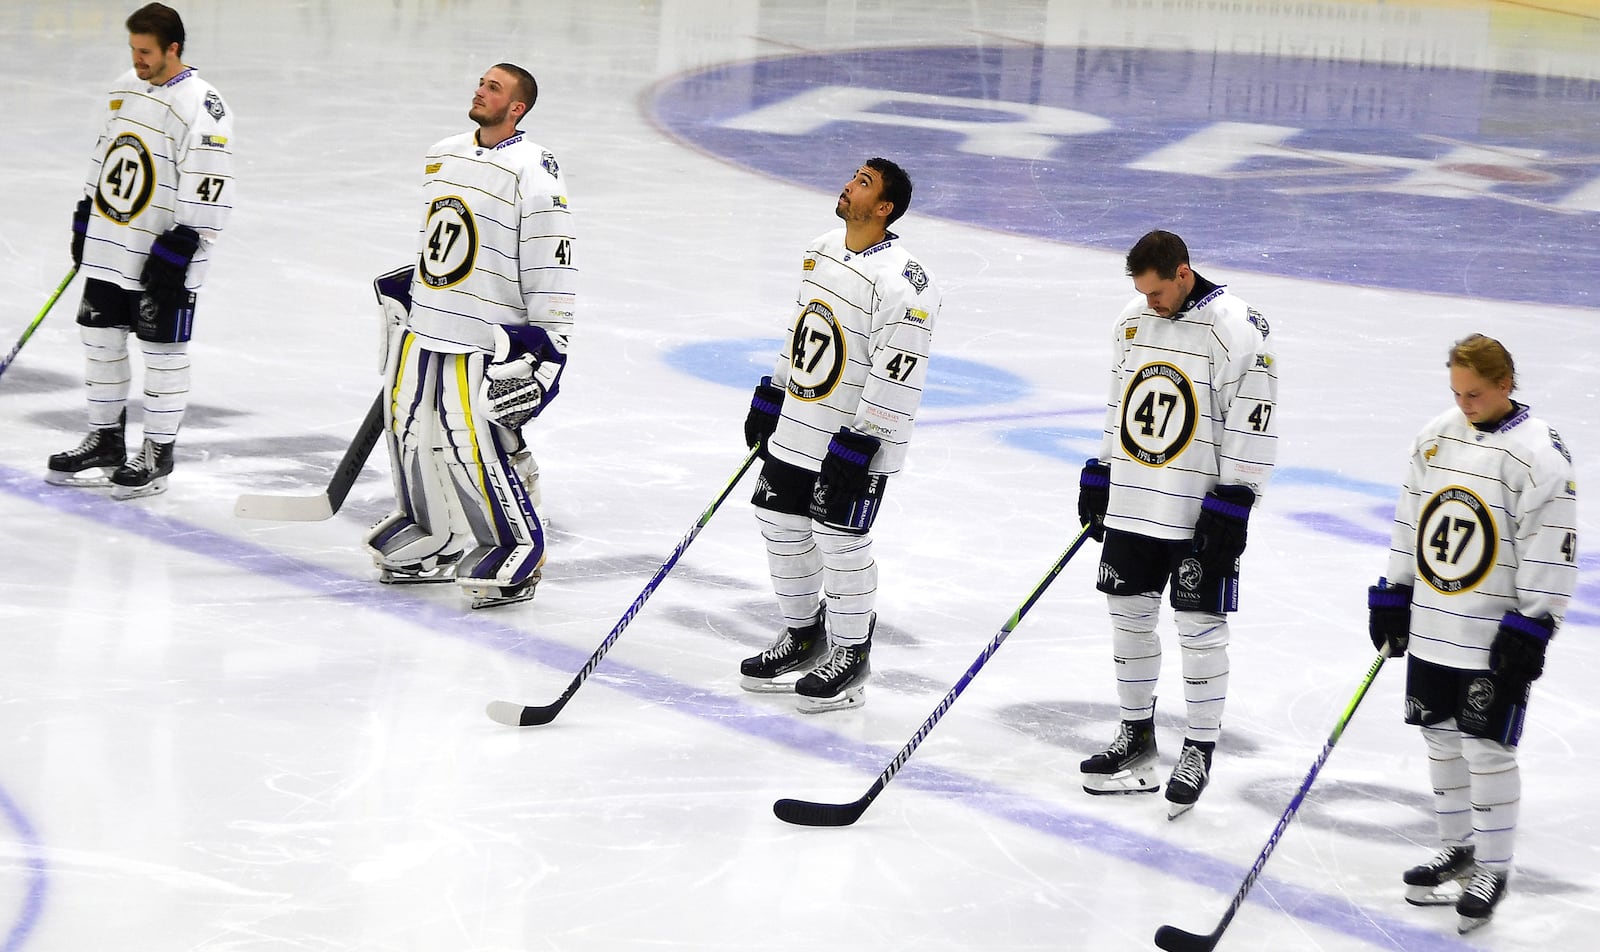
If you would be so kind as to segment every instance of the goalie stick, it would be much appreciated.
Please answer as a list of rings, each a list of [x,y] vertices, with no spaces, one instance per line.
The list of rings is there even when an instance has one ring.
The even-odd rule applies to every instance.
[[[1275,847],[1302,803],[1314,781],[1390,653],[1390,648],[1386,643],[1370,667],[1360,686],[1335,725],[1320,753],[1278,822],[1217,926],[1207,935],[1198,935],[1166,924],[1159,927],[1154,936],[1155,945],[1166,952],[1209,952],[1215,947],[1254,884]]]
[[[656,588],[664,579],[690,544],[708,523],[716,511],[757,458],[761,448],[759,444],[750,450],[733,475],[636,598],[562,694],[555,701],[545,705],[526,705],[505,701],[491,701],[485,711],[491,719],[508,726],[521,727],[547,724],[556,717],[598,665]]]
[[[383,395],[381,391],[371,405],[354,439],[337,466],[326,491],[310,496],[243,494],[237,498],[234,512],[236,516],[251,519],[286,521],[319,521],[328,519],[339,510],[384,430]]]
[[[0,374],[4,373],[18,355],[24,345],[38,328],[78,271],[78,266],[74,265],[58,285],[54,292],[11,350],[0,364]]]
[[[853,824],[881,792],[989,659],[997,652],[1001,645],[1088,538],[1090,527],[1086,525],[994,637],[862,797],[852,802],[842,804],[822,803],[793,799],[780,799],[773,804],[773,811],[780,820],[797,825],[834,827]]]

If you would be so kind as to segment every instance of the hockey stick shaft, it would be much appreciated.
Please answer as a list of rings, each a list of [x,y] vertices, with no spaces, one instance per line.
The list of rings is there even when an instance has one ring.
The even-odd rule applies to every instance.
[[[1275,847],[1300,807],[1319,773],[1390,654],[1390,649],[1386,643],[1371,665],[1356,692],[1339,718],[1318,756],[1273,830],[1216,928],[1209,934],[1201,935],[1164,925],[1157,930],[1154,939],[1156,945],[1167,952],[1208,952],[1215,947],[1258,878]]]
[[[1084,526],[1074,541],[1059,557],[966,671],[944,697],[862,797],[848,804],[833,804],[781,798],[773,806],[774,814],[785,822],[810,826],[844,826],[855,822],[883,790],[947,711],[1039,599],[1089,537],[1089,526]]]
[[[759,445],[751,448],[734,473],[621,617],[559,698],[550,704],[539,706],[517,704],[513,702],[494,701],[487,706],[488,717],[509,726],[533,726],[547,724],[556,717],[596,668],[649,598],[674,567],[681,556],[710,520],[757,458],[761,449]]]
[[[18,355],[23,347],[43,321],[78,272],[78,265],[74,265],[58,285],[53,293],[10,351],[0,364],[0,374],[4,373]]]
[[[327,489],[322,493],[308,496],[244,494],[237,498],[234,515],[245,518],[286,521],[318,521],[330,518],[340,509],[384,430],[383,401],[386,393],[380,392],[371,405],[355,437],[336,467]]]

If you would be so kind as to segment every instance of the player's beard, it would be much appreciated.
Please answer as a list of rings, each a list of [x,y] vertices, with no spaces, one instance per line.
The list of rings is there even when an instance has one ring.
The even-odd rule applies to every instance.
[[[477,123],[480,127],[487,128],[497,126],[505,122],[509,114],[509,104],[496,115],[488,111],[488,107],[471,107],[468,114],[469,118]]]

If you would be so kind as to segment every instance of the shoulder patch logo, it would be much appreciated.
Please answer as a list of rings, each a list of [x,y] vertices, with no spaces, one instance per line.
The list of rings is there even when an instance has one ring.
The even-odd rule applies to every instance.
[[[442,167],[442,162],[434,162],[425,165],[425,175],[432,175],[438,173]]]
[[[908,262],[902,274],[919,295],[928,285],[928,279],[924,271],[918,263],[913,260]]]
[[[816,265],[816,259],[813,257],[808,257],[804,259],[803,266],[803,270],[807,272],[815,271]]]
[[[109,107],[111,111],[119,111],[123,104],[123,100],[119,98],[110,100]]]
[[[554,155],[548,151],[543,151],[541,157],[540,163],[547,173],[554,177],[559,176],[560,173],[559,166]]]
[[[1561,438],[1558,433],[1554,428],[1549,428],[1549,435],[1552,445],[1566,460],[1571,465],[1572,459],[1569,451],[1565,446]]]
[[[205,97],[203,105],[207,112],[211,115],[214,120],[221,120],[225,114],[225,108],[218,94],[214,91],[208,91]]]
[[[1424,459],[1430,462],[1440,449],[1437,442],[1428,446],[1423,452]]]
[[[1247,309],[1247,320],[1258,329],[1263,338],[1267,338],[1270,332],[1270,328],[1268,322],[1260,312],[1253,308]]]
[[[1135,338],[1137,334],[1137,326],[1129,326],[1124,331],[1124,340],[1131,340]]]

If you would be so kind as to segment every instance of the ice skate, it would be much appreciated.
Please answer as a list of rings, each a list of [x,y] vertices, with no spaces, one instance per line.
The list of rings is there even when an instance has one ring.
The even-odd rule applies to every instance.
[[[105,487],[110,485],[110,476],[125,463],[124,411],[115,426],[92,429],[75,449],[51,455],[48,460],[45,481],[51,485],[81,487]]]
[[[122,464],[110,477],[113,499],[126,500],[159,494],[166,490],[168,479],[174,468],[174,443],[158,443],[146,438],[139,453]]]
[[[797,679],[815,667],[827,650],[827,641],[823,614],[819,616],[815,621],[801,628],[786,628],[770,646],[759,654],[742,660],[740,667],[740,686],[745,690],[757,693],[793,693]],[[783,677],[792,674],[793,678]]]
[[[462,552],[446,553],[410,564],[397,566],[378,562],[380,583],[397,585],[434,583],[454,581],[456,569],[462,556]]]
[[[498,585],[492,580],[462,580],[462,589],[471,599],[470,607],[475,610],[502,606],[530,600],[534,597],[536,587],[542,577],[542,570],[537,568],[528,579],[515,585]]]
[[[796,682],[795,691],[799,699],[799,710],[803,713],[819,713],[863,706],[865,686],[870,674],[870,641],[857,645],[835,645],[819,665]]]
[[[1414,906],[1454,905],[1462,896],[1466,881],[1472,877],[1475,867],[1473,846],[1449,846],[1443,848],[1427,862],[1404,871],[1403,880],[1407,887],[1405,900]]]
[[[1168,817],[1174,819],[1192,809],[1209,782],[1209,772],[1212,760],[1213,745],[1197,743],[1186,739],[1180,754],[1179,760],[1167,784],[1165,796],[1169,804]]]
[[[1468,882],[1455,906],[1458,917],[1458,933],[1465,934],[1488,924],[1504,894],[1508,880],[1508,874],[1493,871],[1479,866]]]
[[[1121,721],[1116,735],[1109,747],[1080,762],[1084,791],[1094,795],[1148,793],[1159,790],[1155,769],[1158,757],[1153,728],[1153,718],[1137,721]]]

